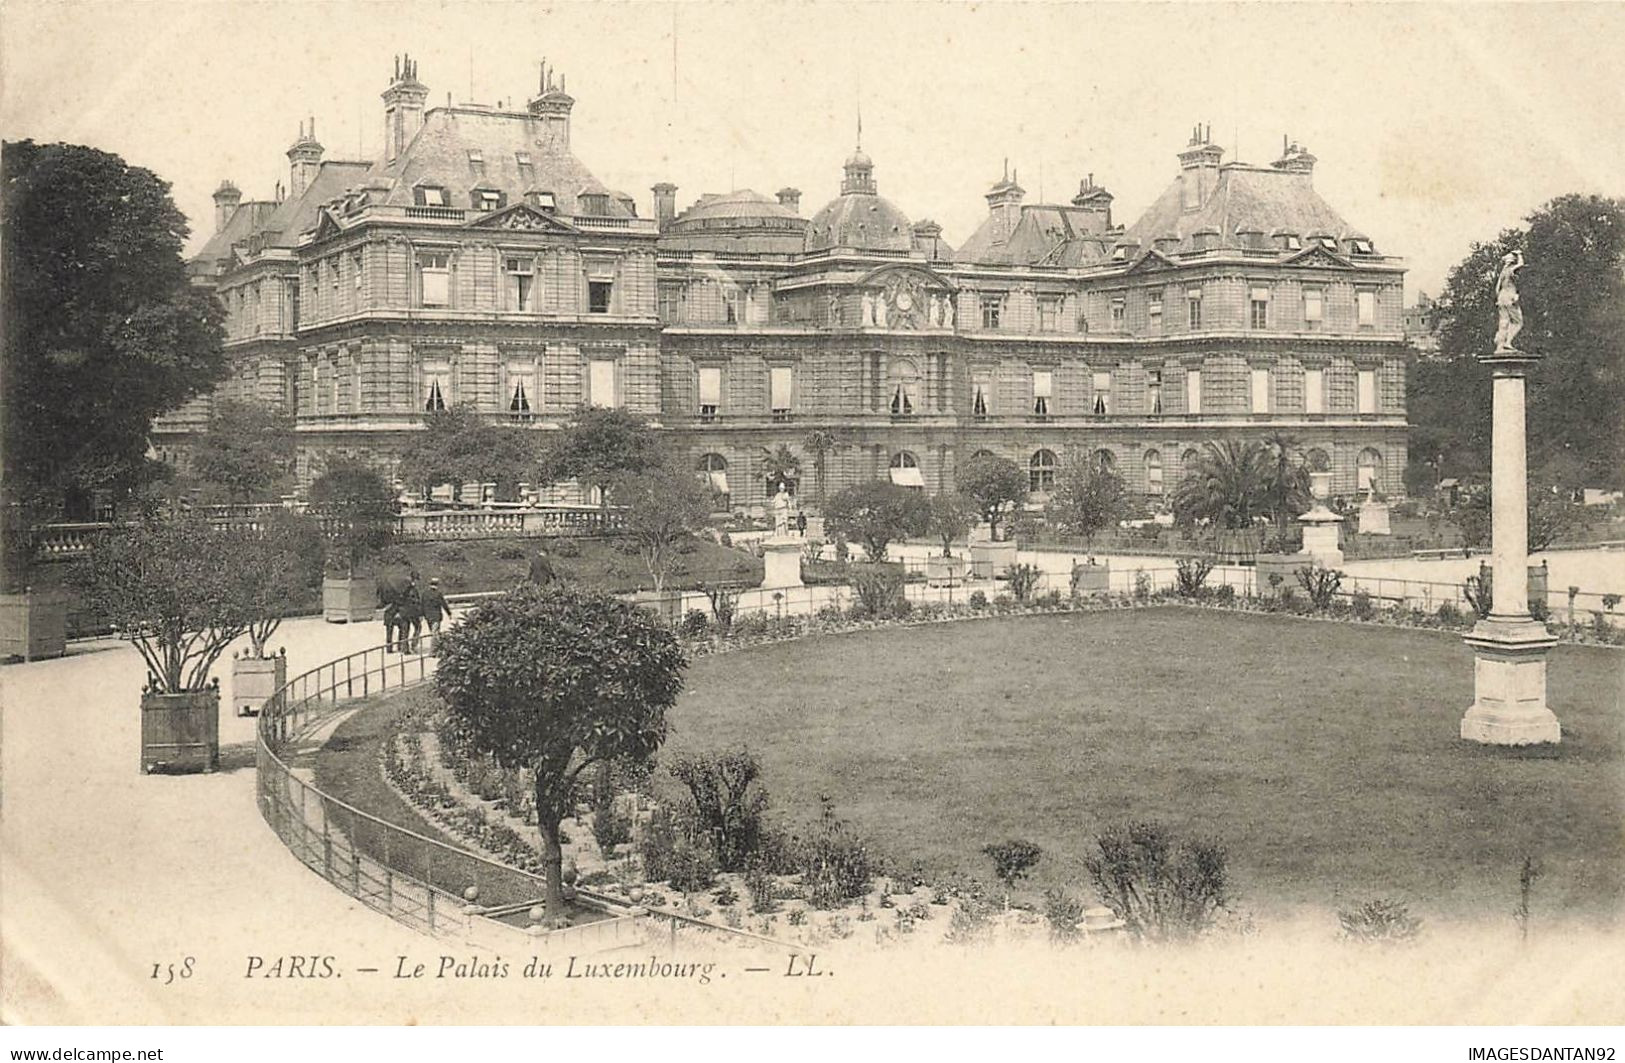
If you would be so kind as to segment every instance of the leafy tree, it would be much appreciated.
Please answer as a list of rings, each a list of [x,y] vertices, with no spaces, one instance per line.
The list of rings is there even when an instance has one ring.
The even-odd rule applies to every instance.
[[[1468,256],[1452,270],[1437,305],[1441,361],[1418,364],[1413,371],[1409,405],[1415,454],[1440,462],[1440,476],[1465,476],[1489,470],[1491,411],[1490,371],[1476,359],[1492,349],[1496,320],[1494,283],[1503,253],[1521,250],[1527,263],[1518,278],[1525,325],[1517,340],[1519,348],[1540,359],[1528,369],[1528,417],[1531,469],[1552,471],[1537,478],[1570,489],[1585,486],[1625,486],[1625,416],[1620,396],[1625,394],[1625,200],[1572,194],[1556,198],[1528,216],[1524,227],[1506,230],[1489,243],[1474,244]]]
[[[1301,442],[1294,435],[1276,429],[1265,436],[1262,442],[1263,452],[1260,468],[1262,479],[1263,504],[1271,515],[1278,533],[1284,536],[1292,519],[1310,508],[1312,500],[1308,463]]]
[[[993,455],[980,455],[970,459],[959,471],[956,478],[958,490],[977,502],[981,518],[988,522],[994,540],[998,539],[1000,521],[1027,501],[1029,489],[1029,476],[1015,461]]]
[[[952,542],[966,535],[979,513],[978,503],[961,493],[952,491],[940,493],[930,498],[926,532],[939,538],[943,546],[943,557],[951,557]]]
[[[565,589],[524,586],[482,605],[441,636],[436,686],[457,739],[509,769],[529,769],[534,775],[538,827],[543,844],[547,912],[553,922],[563,922],[561,820],[573,810],[582,771],[603,761],[646,762],[667,737],[667,714],[678,698],[686,661],[673,633],[646,613],[610,597]]]
[[[1266,514],[1268,507],[1265,486],[1265,450],[1259,442],[1226,441],[1205,443],[1191,472],[1176,487],[1171,500],[1177,522],[1187,525],[1204,520],[1221,529],[1243,529],[1252,527],[1255,517]]]
[[[425,495],[437,485],[448,483],[460,488],[465,484],[495,483],[499,500],[517,499],[517,484],[530,478],[539,456],[534,434],[510,425],[491,424],[473,404],[460,404],[449,409],[425,414],[424,431],[402,454],[400,469],[401,480],[422,490]]]
[[[556,484],[573,478],[585,487],[600,489],[603,505],[607,508],[612,480],[624,473],[641,471],[660,461],[659,443],[653,430],[639,417],[622,409],[590,407],[580,411],[545,451],[541,463],[542,480]]]
[[[341,550],[345,577],[352,577],[363,561],[383,548],[393,537],[396,522],[395,493],[378,473],[365,463],[341,457],[330,462],[326,471],[312,483],[309,492],[310,509],[328,525],[328,532]]]
[[[1013,839],[1006,842],[985,846],[983,852],[993,862],[996,875],[1006,888],[1006,907],[1009,903],[1009,895],[1020,880],[1024,878],[1039,861],[1043,851],[1036,843],[1023,839]]]
[[[769,495],[775,493],[778,484],[785,483],[792,494],[796,493],[801,473],[801,462],[786,445],[780,444],[775,448],[762,447],[760,455],[762,466],[762,473]]]
[[[850,486],[836,493],[829,501],[825,515],[826,525],[842,538],[859,542],[864,545],[869,561],[885,561],[887,548],[891,542],[915,534],[923,534],[928,524],[929,505],[923,493],[884,480],[873,480]]]
[[[612,491],[618,505],[625,507],[625,533],[637,546],[658,592],[662,591],[679,547],[707,525],[714,505],[714,492],[691,472],[678,468],[674,462],[666,460],[637,472],[623,472],[613,480]]]
[[[847,444],[834,432],[827,429],[813,429],[808,432],[802,443],[803,449],[812,456],[813,468],[819,503],[823,503],[827,497],[826,480],[828,459],[830,455],[844,449]]]
[[[114,155],[77,145],[5,143],[0,154],[4,286],[7,292],[3,339],[3,467],[0,472],[10,542],[25,538],[28,524],[58,507],[82,519],[94,490],[124,493],[155,475],[157,463],[146,460],[152,418],[204,393],[225,377],[228,363],[221,349],[223,312],[213,296],[189,283],[181,253],[189,230],[164,181]],[[7,589],[25,582],[29,550],[8,549],[3,577]]]
[[[1129,508],[1126,486],[1121,476],[1083,459],[1081,455],[1073,455],[1058,472],[1056,486],[1048,505],[1048,518],[1066,533],[1082,537],[1088,546],[1099,532],[1117,525]]]
[[[189,466],[194,477],[206,484],[215,485],[234,501],[270,500],[277,492],[273,489],[292,474],[295,457],[294,418],[262,404],[235,400],[224,400],[216,404],[207,429],[193,444]]]
[[[1564,494],[1548,489],[1543,490],[1532,481],[1527,487],[1527,545],[1531,553],[1538,552],[1581,531],[1585,522],[1584,507],[1573,502]],[[1487,484],[1470,491],[1463,502],[1453,511],[1452,516],[1461,532],[1464,545],[1475,548],[1491,546],[1492,489]]]
[[[312,590],[320,581],[325,544],[319,523],[311,517],[279,509],[266,516],[258,533],[244,535],[230,564],[237,581],[237,591],[246,606],[249,617],[247,631],[255,657],[267,657],[268,642],[285,617],[310,600]]]
[[[256,603],[245,591],[238,564],[253,544],[252,534],[241,530],[218,530],[202,519],[182,516],[163,521],[144,521],[112,533],[93,550],[76,577],[83,604],[135,645],[161,693],[202,690],[207,684],[209,671],[231,642],[247,631],[255,616]]]

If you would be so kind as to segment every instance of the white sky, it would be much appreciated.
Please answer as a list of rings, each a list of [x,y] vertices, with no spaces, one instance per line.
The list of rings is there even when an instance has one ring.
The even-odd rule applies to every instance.
[[[383,130],[381,100],[397,51],[416,57],[431,100],[525,101],[544,55],[565,74],[575,105],[574,151],[608,185],[628,191],[650,215],[650,184],[673,180],[681,208],[708,190],[801,188],[806,216],[836,193],[861,98],[865,149],[874,158],[879,189],[913,218],[934,217],[957,246],[985,213],[982,197],[1008,156],[1029,196],[1064,202],[1087,171],[1116,194],[1115,220],[1130,222],[1169,182],[1192,124],[1207,121],[1230,159],[1270,162],[1287,132],[1319,156],[1315,183],[1336,209],[1411,266],[1408,289],[1434,292],[1474,239],[1485,239],[1565,191],[1625,193],[1625,5],[1371,5],[1299,6],[884,3],[481,4],[465,3],[71,3],[7,0],[0,29],[0,128],[7,139],[67,140],[114,151],[173,182],[177,201],[193,220],[195,249],[212,226],[211,191],[228,175],[252,198],[269,198],[301,120],[313,114],[329,158],[376,154]]]

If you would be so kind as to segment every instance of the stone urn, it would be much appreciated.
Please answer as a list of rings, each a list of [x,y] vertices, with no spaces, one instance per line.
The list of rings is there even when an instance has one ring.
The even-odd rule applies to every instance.
[[[258,714],[260,707],[276,693],[287,682],[287,660],[284,647],[278,654],[261,657],[250,652],[233,658],[231,704],[238,716],[253,716]]]
[[[174,692],[144,691],[141,701],[141,769],[144,774],[213,772],[218,769],[220,690],[217,679],[203,690]]]
[[[377,603],[377,592],[376,581],[370,577],[328,577],[323,578],[323,617],[327,622],[334,623],[367,622],[373,619]]]

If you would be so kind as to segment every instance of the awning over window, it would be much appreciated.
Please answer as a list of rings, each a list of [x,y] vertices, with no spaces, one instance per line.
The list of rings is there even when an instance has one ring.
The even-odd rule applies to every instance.
[[[721,470],[713,470],[705,474],[712,488],[721,493],[725,494],[729,494],[729,487],[726,472]]]
[[[924,482],[921,470],[917,467],[894,467],[889,470],[891,479],[894,484],[905,487],[924,488]]]

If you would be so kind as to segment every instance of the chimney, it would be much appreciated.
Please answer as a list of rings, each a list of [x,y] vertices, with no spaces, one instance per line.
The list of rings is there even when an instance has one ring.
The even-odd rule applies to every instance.
[[[215,206],[215,232],[222,231],[240,204],[243,194],[231,180],[227,179],[221,182],[213,195]]]
[[[297,199],[310,184],[319,170],[324,148],[314,137],[314,116],[309,119],[309,130],[301,123],[299,136],[287,153],[290,163],[289,195]]]
[[[1224,149],[1211,142],[1210,126],[1205,130],[1200,124],[1193,128],[1191,139],[1185,150],[1179,153],[1182,208],[1186,211],[1197,210],[1209,201],[1216,187]]]
[[[1305,148],[1283,135],[1283,149],[1281,157],[1271,164],[1273,168],[1292,173],[1300,174],[1312,179],[1312,174],[1317,158]]]
[[[1080,182],[1079,192],[1071,201],[1073,205],[1100,216],[1102,221],[1101,232],[1111,228],[1111,207],[1114,197],[1106,188],[1095,184],[1093,172]]]
[[[779,204],[794,213],[799,214],[799,207],[801,192],[798,188],[786,187],[777,191],[777,197]]]
[[[994,222],[993,239],[995,243],[1002,243],[1008,240],[1019,220],[1020,208],[1025,192],[1009,169],[1006,159],[1004,177],[985,194]]]
[[[570,148],[570,116],[575,100],[566,93],[564,78],[555,76],[557,71],[549,67],[544,57],[540,69],[539,93],[528,102],[528,112],[542,123],[547,151],[568,152]]]
[[[676,185],[668,182],[662,182],[652,186],[655,216],[659,228],[663,229],[675,219],[676,213],[675,207]]]
[[[394,79],[382,95],[385,106],[385,161],[390,162],[398,158],[422,125],[428,93],[427,87],[417,80],[417,64],[407,56],[396,56]]]

